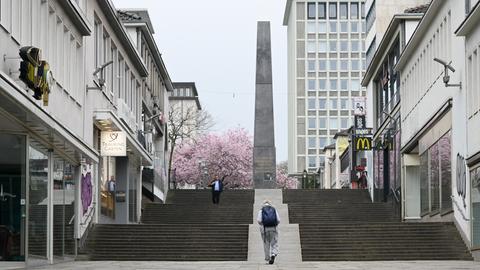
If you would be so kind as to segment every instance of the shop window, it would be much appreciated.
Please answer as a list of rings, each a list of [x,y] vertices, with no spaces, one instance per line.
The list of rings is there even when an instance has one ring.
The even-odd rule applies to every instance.
[[[115,157],[102,157],[101,160],[101,214],[105,216],[110,218],[115,219],[115,202],[116,180],[116,161]]]
[[[441,191],[441,211],[444,213],[450,211],[452,208],[452,201],[450,197],[452,195],[451,182],[452,184],[451,173],[451,137],[450,132],[445,135],[439,140],[439,155],[440,159]]]
[[[429,184],[428,177],[429,171],[428,152],[424,152],[420,157],[420,196],[421,210],[421,214],[424,215],[428,213],[429,211],[429,191],[428,182]]]

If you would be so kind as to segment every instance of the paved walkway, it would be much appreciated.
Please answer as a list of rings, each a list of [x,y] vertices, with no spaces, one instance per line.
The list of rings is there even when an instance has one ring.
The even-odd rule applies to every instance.
[[[374,270],[448,270],[453,269],[472,270],[476,270],[480,269],[480,262],[452,261],[415,261],[403,262],[399,261],[393,262],[323,262],[308,263],[306,262],[300,263],[280,263],[272,265],[268,265],[246,262],[121,262],[117,261],[113,262],[105,261],[100,262],[77,262],[65,263],[36,268],[31,268],[38,270],[58,270],[62,269],[77,270],[95,270],[99,269],[106,270],[128,270],[132,269],[139,270],[148,270],[152,269],[167,270],[249,270],[280,269],[285,270],[310,270],[314,269],[325,270],[365,270],[369,269]],[[0,262],[0,269],[2,268]]]
[[[260,263],[264,262],[264,258],[263,243],[261,239],[260,230],[256,220],[259,209],[260,210],[264,200],[268,199],[277,210],[281,221],[278,227],[279,235],[279,254],[275,261],[277,263],[281,264],[286,262],[291,263],[302,262],[300,240],[298,224],[289,224],[288,211],[288,206],[283,204],[282,191],[281,189],[255,189],[255,197],[253,215],[253,224],[250,225],[249,232],[248,262],[253,263]]]

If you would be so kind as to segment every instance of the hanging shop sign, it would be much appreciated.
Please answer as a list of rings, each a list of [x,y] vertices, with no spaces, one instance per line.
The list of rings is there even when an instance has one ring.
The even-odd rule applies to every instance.
[[[355,129],[366,129],[366,122],[365,115],[355,115],[354,118],[354,125]]]
[[[370,137],[355,137],[354,142],[355,151],[368,151],[372,150],[372,138]]]
[[[119,131],[101,131],[101,156],[126,156],[126,133]]]
[[[28,88],[34,91],[33,97],[37,100],[43,100],[43,105],[48,106],[49,95],[50,91],[50,78],[51,76],[50,67],[47,61],[41,60],[41,50],[38,48],[30,46],[20,48],[19,54],[22,60],[20,64],[20,72],[19,79],[25,83]]]
[[[372,128],[364,128],[362,129],[355,129],[355,135],[372,135]]]
[[[366,115],[366,98],[364,97],[355,97],[353,98],[354,106],[354,114],[355,116],[360,115]]]

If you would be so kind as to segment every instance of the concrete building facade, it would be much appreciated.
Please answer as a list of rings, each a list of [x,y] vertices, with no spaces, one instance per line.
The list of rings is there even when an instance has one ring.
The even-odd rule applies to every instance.
[[[29,266],[73,259],[93,223],[138,223],[141,211],[142,185],[142,171],[145,166],[157,170],[157,158],[163,158],[166,144],[156,142],[164,141],[165,125],[154,123],[154,130],[149,129],[148,116],[155,116],[154,110],[168,111],[167,92],[173,88],[152,37],[153,29],[148,29],[149,20],[145,13],[129,14],[140,18],[135,26],[123,21],[110,0],[89,0],[43,1],[26,0],[22,1],[0,1],[0,50],[3,56],[0,62],[0,152],[4,153],[0,159],[0,235],[10,243],[0,254],[1,266]],[[149,63],[145,53],[147,46],[153,60]],[[142,41],[134,39],[131,34],[134,30]]]
[[[478,63],[475,52],[479,46],[475,34],[478,29],[478,24],[468,24],[469,21],[478,16],[478,1],[445,1],[433,0],[400,57],[395,70],[400,72],[401,94],[400,121],[402,126],[401,139],[403,203],[403,214],[405,219],[423,221],[440,221],[449,220],[454,221],[468,246],[473,249],[478,246],[478,227],[476,221],[478,208],[476,187],[478,176],[475,158],[478,151],[477,136],[469,136],[469,130],[477,126],[478,119],[473,118],[478,106],[478,85],[475,81]],[[446,71],[444,64],[453,68]]]
[[[289,0],[287,2],[283,24],[288,27],[288,112],[289,139],[288,158],[289,174],[300,174],[305,170],[309,172],[315,172],[325,164],[324,147],[334,142],[333,136],[341,129],[348,129],[353,124],[353,98],[365,96],[365,91],[361,88],[360,83],[365,67],[365,41],[366,31],[364,1],[311,1]]]

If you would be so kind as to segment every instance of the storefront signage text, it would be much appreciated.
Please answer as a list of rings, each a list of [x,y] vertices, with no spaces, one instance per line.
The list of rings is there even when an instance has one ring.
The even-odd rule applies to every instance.
[[[370,137],[355,137],[354,143],[355,151],[367,151],[372,150],[372,138]]]
[[[101,131],[101,156],[126,156],[126,133],[119,131]]]

